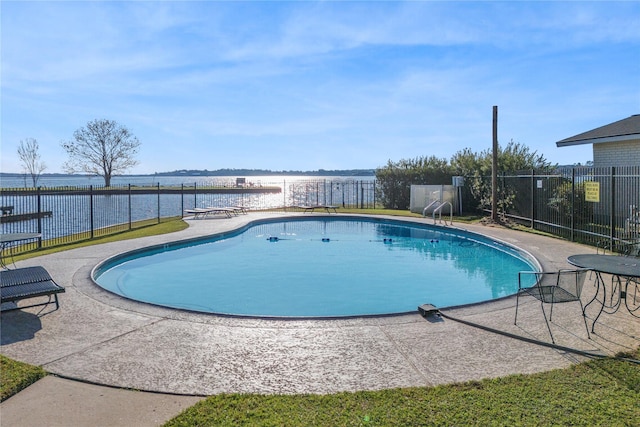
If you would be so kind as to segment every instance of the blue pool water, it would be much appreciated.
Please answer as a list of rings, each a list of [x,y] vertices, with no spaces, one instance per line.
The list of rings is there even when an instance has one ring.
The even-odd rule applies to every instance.
[[[534,269],[533,262],[515,249],[475,234],[419,224],[375,219],[301,219],[268,221],[250,226],[236,232],[193,242],[173,244],[119,256],[104,263],[95,270],[94,279],[100,286],[124,297],[158,305],[204,312],[250,316],[301,317],[338,317],[388,314],[415,311],[419,304],[429,303],[442,307],[485,301],[515,293],[517,286],[517,271]]]

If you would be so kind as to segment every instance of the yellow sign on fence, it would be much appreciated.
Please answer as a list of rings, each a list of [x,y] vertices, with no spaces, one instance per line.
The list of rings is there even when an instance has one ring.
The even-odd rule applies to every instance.
[[[588,181],[584,183],[585,191],[585,201],[590,202],[600,202],[600,183],[593,181]]]

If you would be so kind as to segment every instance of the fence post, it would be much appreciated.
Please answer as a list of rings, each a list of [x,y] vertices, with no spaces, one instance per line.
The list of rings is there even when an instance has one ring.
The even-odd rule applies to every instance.
[[[158,181],[157,186],[157,221],[159,224],[161,220],[160,207],[160,184]]]
[[[535,229],[535,210],[536,202],[535,204],[536,194],[535,173],[535,169],[531,169],[531,183],[530,187],[531,197],[531,207],[530,205],[531,213],[531,229]]]
[[[377,208],[376,207],[376,180],[374,180],[373,183],[373,209]]]
[[[575,201],[575,167],[572,167],[571,172],[572,170],[571,183],[571,201],[570,199],[571,205],[570,207],[571,211],[571,219],[570,217],[571,222],[570,241],[575,241],[576,220]]]
[[[90,207],[90,238],[93,239],[94,237],[94,206],[93,189],[93,185],[89,186]]]
[[[132,200],[131,185],[129,182],[128,187],[128,212],[129,230],[132,230]]]
[[[183,217],[184,215],[184,183],[181,183],[181,205],[180,216]]]
[[[194,182],[194,209],[197,208],[197,182]]]
[[[506,218],[507,213],[506,204],[504,203],[506,191],[506,171],[502,171],[501,175],[500,184],[497,189],[499,205],[502,205],[501,209],[502,211],[503,217]]]
[[[363,209],[364,209],[364,186],[363,181],[360,181],[360,191],[361,195],[360,200],[360,208]]]
[[[42,247],[42,217],[41,196],[41,186],[37,186],[37,209],[38,215],[37,228],[37,232],[41,235],[38,239],[38,248],[41,249]]]
[[[327,200],[327,195],[326,186],[327,180],[325,179],[327,178],[323,179],[323,197],[324,201],[323,203],[324,205],[328,205]]]
[[[615,184],[616,176],[616,168],[611,166],[610,181],[610,192],[611,196],[610,207],[609,212],[610,210],[610,237],[612,244],[616,236],[616,231],[615,233],[616,225],[616,208],[615,210],[616,200]]]
[[[329,194],[329,204],[332,205],[333,205],[333,181],[330,181]]]

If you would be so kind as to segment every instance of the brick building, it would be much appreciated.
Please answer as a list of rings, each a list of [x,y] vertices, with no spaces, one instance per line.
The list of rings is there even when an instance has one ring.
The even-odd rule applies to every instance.
[[[594,218],[604,223],[608,223],[612,231],[612,237],[635,241],[640,238],[640,113],[624,119],[556,142],[557,147],[586,144],[593,144],[593,168],[591,173],[581,178],[587,181],[599,183],[599,194],[597,202],[592,204]]]
[[[616,167],[625,166],[640,166],[640,114],[636,114],[622,120],[585,132],[556,142],[556,147],[563,147],[575,145],[589,144],[593,144],[593,162],[595,167],[603,167],[612,166]]]

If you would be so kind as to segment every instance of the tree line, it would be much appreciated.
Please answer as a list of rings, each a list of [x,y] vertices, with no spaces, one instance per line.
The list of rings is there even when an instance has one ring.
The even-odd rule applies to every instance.
[[[267,169],[222,168],[214,170],[190,170],[184,169],[167,172],[163,172],[155,173],[156,176],[174,176],[178,175],[195,176],[264,176],[275,175],[273,176],[286,175],[315,176],[373,176],[375,172],[374,169],[358,169],[336,170],[329,170],[321,169],[314,171],[289,170],[275,171]]]
[[[402,210],[410,208],[410,185],[432,185],[451,184],[453,176],[462,176],[465,180],[465,186],[469,188],[477,208],[482,209],[491,207],[491,182],[485,178],[492,175],[492,153],[489,149],[474,153],[470,148],[466,148],[452,155],[450,160],[433,156],[425,156],[395,161],[389,160],[385,166],[376,169],[375,173],[377,184],[377,197],[385,208]],[[557,167],[546,160],[544,156],[530,149],[526,146],[512,140],[505,146],[498,145],[498,173],[533,169],[537,171],[550,172]],[[513,201],[516,195],[503,193],[498,198],[499,210],[504,211]]]

